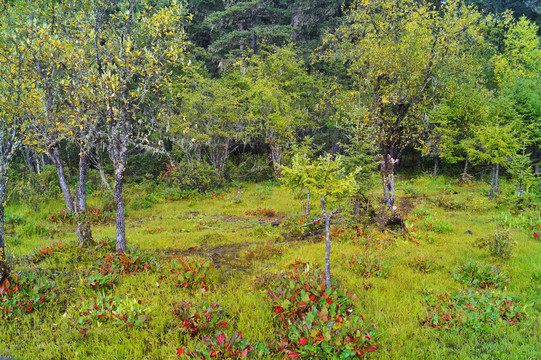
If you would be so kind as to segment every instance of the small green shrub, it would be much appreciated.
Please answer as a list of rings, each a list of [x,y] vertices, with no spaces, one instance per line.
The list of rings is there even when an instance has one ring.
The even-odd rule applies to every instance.
[[[21,224],[25,222],[25,219],[17,215],[10,215],[5,217],[5,224],[13,225],[17,225]]]
[[[359,254],[355,254],[349,257],[343,254],[342,255],[343,260],[345,265],[355,273],[364,277],[370,277],[375,276],[382,277],[386,276],[389,268],[385,263],[381,257],[377,257],[376,255],[369,252]]]
[[[217,170],[205,161],[196,161],[188,162],[184,161],[173,166],[169,164],[165,163],[167,169],[162,176],[161,179],[181,190],[196,190],[200,192],[208,191],[219,188],[223,186],[223,180],[219,176]]]
[[[282,255],[284,249],[283,245],[278,244],[273,241],[269,241],[263,244],[259,244],[249,249],[244,252],[244,256],[249,259],[257,259],[259,260],[264,259],[268,259],[273,257]]]
[[[86,212],[77,213],[75,212],[71,212],[64,208],[60,211],[56,213],[49,215],[48,220],[54,223],[61,224],[69,224],[74,225],[78,222],[84,223],[88,222],[92,224],[104,224],[109,222],[114,221],[116,216],[114,212],[105,211],[93,206],[88,207]]]
[[[490,292],[474,290],[464,290],[450,294],[451,293],[440,293],[428,290],[423,290],[423,302],[427,308],[426,316],[422,319],[421,323],[425,326],[441,330],[450,330],[455,329],[461,331],[487,332],[491,327],[502,324],[512,325],[523,319],[526,314],[524,309],[525,307],[519,297],[503,296]]]
[[[417,256],[405,264],[409,267],[417,271],[428,273],[434,271],[439,268],[438,267],[438,266],[433,258],[429,258],[426,256]]]
[[[23,272],[17,275],[14,274],[12,279],[4,279],[0,286],[0,319],[6,320],[11,319],[20,315],[33,312],[42,307],[47,303],[57,300],[57,288],[55,282],[41,277],[35,272]]]
[[[511,255],[513,249],[517,243],[511,239],[510,231],[506,230],[497,230],[494,234],[484,238],[479,238],[474,242],[474,246],[488,250],[491,255],[497,257],[505,259],[509,259]]]
[[[191,337],[195,337],[199,335],[213,335],[216,331],[229,326],[229,324],[226,320],[226,314],[221,306],[216,303],[209,305],[210,304],[205,304],[198,306],[188,302],[183,301],[180,303],[174,302],[172,312],[176,319],[181,322],[181,326]]]
[[[481,264],[471,261],[459,266],[457,266],[453,275],[456,280],[469,286],[484,288],[491,288],[489,287],[497,288],[503,286],[508,280],[508,278],[502,274],[499,268],[495,266],[491,266],[487,264]]]

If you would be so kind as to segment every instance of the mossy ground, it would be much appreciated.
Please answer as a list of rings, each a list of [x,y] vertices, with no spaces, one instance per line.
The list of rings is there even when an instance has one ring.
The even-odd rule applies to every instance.
[[[8,256],[15,256],[14,269],[55,269],[51,276],[59,287],[59,301],[33,312],[0,323],[0,355],[21,359],[175,359],[178,346],[196,346],[175,322],[171,312],[173,302],[183,300],[195,302],[217,302],[226,309],[233,329],[241,330],[245,337],[253,341],[268,341],[274,338],[275,319],[265,300],[265,294],[254,290],[251,285],[255,277],[270,272],[278,272],[297,259],[324,264],[324,243],[316,235],[303,240],[282,235],[288,230],[271,224],[273,220],[294,213],[301,213],[303,202],[277,183],[259,184],[242,184],[241,202],[236,202],[237,188],[232,188],[217,198],[203,200],[165,201],[156,193],[157,203],[145,209],[128,208],[127,237],[129,245],[161,254],[179,254],[209,258],[214,262],[207,291],[190,291],[159,283],[158,275],[145,272],[124,277],[116,287],[106,293],[117,297],[149,300],[150,317],[147,328],[119,328],[105,324],[93,327],[85,338],[69,324],[78,316],[82,302],[96,296],[96,291],[85,286],[83,282],[101,260],[97,256],[89,261],[75,262],[58,254],[38,264],[32,264],[27,258],[31,251],[57,240],[75,241],[73,226],[53,224],[47,220],[48,215],[63,208],[61,201],[45,202],[37,213],[22,205],[8,206],[6,213],[19,215],[29,222],[48,226],[49,235],[21,237],[18,244],[7,243]],[[353,273],[342,261],[342,254],[347,256],[365,251],[356,244],[335,242],[332,249],[332,273],[347,290],[356,294],[357,311],[368,321],[378,324],[375,340],[380,346],[371,358],[380,359],[541,359],[541,243],[523,229],[512,229],[512,238],[518,242],[511,259],[505,260],[492,257],[486,251],[471,246],[476,237],[492,235],[498,226],[494,218],[509,211],[506,207],[485,201],[487,184],[475,182],[465,186],[451,185],[445,178],[420,177],[409,182],[398,182],[398,199],[407,198],[410,208],[427,210],[431,216],[452,225],[452,232],[431,233],[433,242],[420,241],[418,245],[403,236],[389,233],[376,235],[394,240],[394,246],[369,250],[383,258],[390,268],[386,278],[373,278],[373,286],[367,290],[362,288],[363,278]],[[470,260],[498,265],[510,279],[506,287],[493,291],[506,295],[520,295],[527,306],[525,319],[514,325],[498,324],[484,331],[437,330],[421,325],[427,309],[422,302],[422,289],[453,291],[465,288],[451,276],[456,266]],[[273,239],[286,247],[283,255],[264,260],[248,260],[242,255],[245,249]],[[436,206],[432,200],[449,190],[455,200],[475,203],[476,209],[450,210]],[[435,260],[439,268],[429,273],[417,272],[405,264],[416,256],[426,256]],[[114,224],[93,226],[94,238],[114,237]],[[248,216],[245,211],[260,208],[273,208],[278,213],[275,218]],[[138,195],[127,185],[127,191],[134,200]],[[8,225],[7,232],[16,232],[18,228]],[[98,206],[97,200],[91,198],[90,202]],[[312,212],[319,211],[314,203]],[[409,189],[408,194],[399,189]]]

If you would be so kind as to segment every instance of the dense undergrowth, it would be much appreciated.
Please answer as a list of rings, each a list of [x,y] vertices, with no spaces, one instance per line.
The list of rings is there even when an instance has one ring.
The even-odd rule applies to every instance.
[[[323,229],[318,220],[319,209],[313,203],[310,215],[303,215],[304,201],[276,183],[245,184],[228,190],[199,193],[141,184],[128,186],[128,242],[132,247],[124,254],[115,254],[113,240],[114,226],[97,193],[90,200],[93,206],[84,220],[92,221],[96,243],[83,249],[75,245],[74,218],[54,199],[37,208],[22,204],[8,206],[6,222],[8,256],[15,272],[14,280],[0,284],[0,355],[21,359],[185,359],[189,358],[322,359],[372,358],[377,359],[540,359],[541,257],[539,198],[531,195],[528,203],[517,200],[503,183],[499,201],[486,201],[486,183],[450,183],[447,179],[420,177],[399,184],[397,205],[405,216],[406,231],[380,231],[375,219],[356,219],[342,212],[331,227],[333,287],[326,289],[321,265],[324,255]],[[347,210],[346,201],[338,205]]]

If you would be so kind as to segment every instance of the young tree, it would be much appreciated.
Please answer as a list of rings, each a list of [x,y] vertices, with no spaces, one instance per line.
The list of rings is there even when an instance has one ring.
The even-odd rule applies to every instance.
[[[330,201],[346,198],[350,196],[356,191],[357,183],[355,176],[360,170],[360,167],[346,175],[343,167],[342,158],[338,156],[334,158],[329,154],[312,161],[304,154],[298,153],[293,156],[291,167],[282,166],[283,175],[286,183],[289,187],[305,189],[306,188],[314,195],[319,197],[321,206],[322,216],[325,221],[325,227],[326,233],[325,242],[326,246],[325,257],[325,271],[326,287],[331,288],[330,254],[331,250],[330,230],[331,220],[334,214],[341,211],[340,209],[330,210],[328,205]]]
[[[322,56],[325,60],[340,59],[349,66],[349,73],[355,83],[355,89],[341,96],[349,98],[343,113],[362,124],[367,138],[374,139],[380,152],[381,170],[384,197],[383,202],[391,208],[394,202],[394,178],[395,166],[405,148],[418,142],[427,110],[438,102],[445,89],[446,79],[452,74],[459,72],[469,72],[477,67],[474,55],[482,36],[479,31],[480,16],[473,8],[464,6],[460,1],[449,1],[438,10],[423,1],[409,0],[364,0],[356,2],[347,16],[346,21],[336,32],[325,37]]]

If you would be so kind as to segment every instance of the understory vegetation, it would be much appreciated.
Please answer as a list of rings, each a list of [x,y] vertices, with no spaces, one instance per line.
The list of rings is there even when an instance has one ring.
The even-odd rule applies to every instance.
[[[375,216],[356,217],[346,212],[335,215],[332,222],[332,287],[326,287],[323,266],[325,247],[323,222],[314,203],[306,216],[306,199],[275,181],[260,183],[241,183],[205,194],[187,193],[181,198],[171,198],[174,188],[147,182],[127,185],[128,198],[144,192],[154,195],[149,206],[129,205],[126,232],[131,245],[124,253],[115,253],[114,225],[100,209],[106,204],[97,191],[89,197],[95,244],[80,248],[71,218],[58,198],[42,202],[39,212],[23,201],[6,207],[7,257],[14,273],[12,281],[6,280],[0,288],[0,355],[14,358],[71,359],[182,359],[186,358],[323,359],[371,358],[376,359],[419,358],[430,359],[534,359],[539,357],[541,301],[541,243],[537,236],[540,223],[537,203],[512,213],[506,200],[486,201],[487,183],[477,181],[452,185],[446,177],[421,176],[397,182],[397,201],[407,224],[405,232],[380,230]],[[469,206],[450,208],[437,201],[443,191],[452,191],[455,201]],[[502,182],[501,199],[512,192],[512,186]],[[334,205],[347,209],[350,200],[342,199]]]

